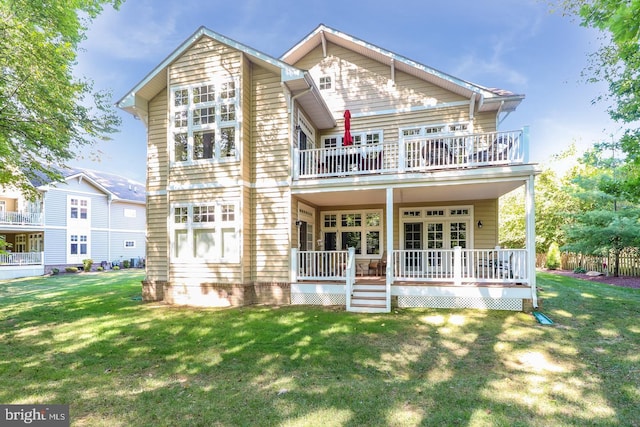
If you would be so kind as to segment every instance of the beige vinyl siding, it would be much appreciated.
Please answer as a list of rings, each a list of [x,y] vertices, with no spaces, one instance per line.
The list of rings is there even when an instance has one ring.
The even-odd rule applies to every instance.
[[[488,132],[492,132],[496,130],[497,121],[495,112],[484,112],[476,115],[474,123],[474,133]],[[502,129],[505,130],[514,130],[512,129]]]
[[[166,91],[161,91],[154,99],[150,101],[148,106],[149,116],[147,154],[147,191],[152,192],[166,189],[167,185],[167,176],[169,160],[169,153],[167,144],[168,108]]]
[[[475,232],[474,239],[474,248],[479,249],[490,249],[495,247],[499,243],[498,234],[498,199],[491,200],[485,200],[474,202],[474,222],[473,224]],[[478,219],[482,221],[483,225],[482,229],[477,228]]]
[[[252,110],[253,96],[252,92],[253,70],[253,66],[247,57],[243,55],[242,60],[241,95],[241,131],[242,142],[240,159],[243,182],[246,183],[254,182],[254,177],[252,171],[252,160],[251,153],[253,142],[252,126],[253,118]],[[242,250],[241,254],[242,270],[242,282],[247,283],[253,281],[252,270],[252,250],[254,231],[254,226],[252,221],[251,194],[251,189],[246,185],[241,188],[241,206],[242,216],[241,233]]]
[[[146,217],[147,225],[146,261],[146,272],[147,280],[152,281],[166,281],[168,278],[168,250],[167,227],[168,208],[166,196],[147,195]]]
[[[170,86],[179,85],[185,85],[205,82],[216,78],[233,77],[239,75],[240,71],[241,59],[242,53],[232,48],[204,36],[195,43],[169,67],[169,76]]]
[[[167,95],[166,91],[162,91],[154,99],[150,101],[148,107],[149,115],[147,157],[147,191],[152,193],[166,190],[168,165],[167,134],[168,114]],[[146,205],[147,238],[146,249],[147,281],[166,281],[168,277],[168,257],[167,216],[168,209],[166,195],[148,195]]]
[[[381,114],[377,115],[353,118],[351,122],[351,133],[383,130],[384,143],[398,143],[400,136],[400,129],[416,126],[421,126],[431,124],[440,124],[456,122],[465,122],[469,121],[469,108],[444,108],[399,114]],[[329,130],[323,130],[319,132],[319,138],[317,144],[321,144],[321,137],[328,135],[341,135],[344,131],[344,120],[341,119],[338,123],[337,127]]]
[[[291,197],[288,182],[290,175],[290,166],[289,119],[285,97],[280,82],[280,75],[254,65],[252,72],[252,156],[253,174],[255,178],[251,203],[252,209],[251,215],[255,221],[252,256],[255,281],[261,282],[283,282],[289,280],[290,216]]]
[[[396,70],[395,77],[395,85],[391,80],[391,71],[390,67],[359,54],[330,43],[327,46],[327,56],[322,58],[322,48],[319,46],[294,65],[302,69],[308,69],[317,84],[321,76],[330,75],[334,80],[334,89],[321,92],[330,109],[336,113],[348,108],[355,114],[362,112],[384,111],[461,101],[468,101],[468,99],[425,81]],[[358,92],[353,92],[356,87]]]

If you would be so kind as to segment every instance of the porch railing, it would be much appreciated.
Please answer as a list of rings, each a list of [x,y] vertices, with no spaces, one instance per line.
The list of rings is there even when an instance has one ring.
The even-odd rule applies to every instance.
[[[18,212],[0,212],[0,224],[21,225],[42,225],[42,213]]]
[[[528,272],[526,265],[527,251],[523,249],[469,249],[456,248],[447,250],[399,250],[393,251],[393,272],[394,280],[403,281],[429,282],[478,283],[486,282],[501,283],[529,283]]]
[[[372,144],[343,147],[320,148],[301,150],[296,149],[294,159],[294,178],[315,178],[349,176],[384,173],[422,172],[432,170],[526,163],[528,148],[528,134],[526,130],[490,132],[458,136],[420,136],[406,138],[399,143]]]
[[[296,274],[298,279],[309,280],[329,280],[344,281],[346,277],[348,269],[348,251],[299,251],[297,258],[297,265]]]
[[[41,265],[43,262],[43,252],[13,252],[11,253],[0,253],[0,266],[32,265]]]
[[[457,284],[470,283],[510,283],[529,284],[527,261],[527,251],[523,249],[463,249],[458,247],[453,249],[431,250],[393,250],[392,255],[392,281],[409,282],[436,282]],[[345,282],[348,286],[355,277],[354,255],[350,260],[348,251],[298,251],[294,249],[294,268],[295,280],[312,280]]]

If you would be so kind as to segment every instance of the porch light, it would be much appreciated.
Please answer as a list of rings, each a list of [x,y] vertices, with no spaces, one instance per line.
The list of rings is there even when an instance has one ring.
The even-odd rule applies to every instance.
[[[481,220],[478,220],[477,225],[477,226],[480,230],[483,226],[483,224]]]

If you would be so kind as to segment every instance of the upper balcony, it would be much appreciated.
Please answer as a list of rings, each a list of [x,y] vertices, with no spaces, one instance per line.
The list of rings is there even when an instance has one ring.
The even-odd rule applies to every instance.
[[[42,213],[22,212],[14,212],[0,211],[0,226],[39,226],[43,225]]]
[[[504,166],[528,163],[529,128],[515,131],[490,132],[457,136],[432,136],[406,137],[398,143],[366,144],[343,147],[319,148],[302,150],[296,149],[294,159],[294,179],[341,177],[350,177],[369,174],[399,174],[451,169],[457,169],[490,166]]]

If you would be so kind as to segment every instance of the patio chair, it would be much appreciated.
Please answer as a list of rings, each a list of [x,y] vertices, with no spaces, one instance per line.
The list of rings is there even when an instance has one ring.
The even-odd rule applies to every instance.
[[[384,251],[381,259],[379,263],[379,275],[386,275],[387,259],[387,253],[388,252]]]
[[[429,142],[422,150],[422,155],[425,160],[426,166],[440,166],[449,165],[454,163],[453,157],[451,153],[447,144],[442,140],[429,141]]]
[[[485,150],[478,151],[471,156],[471,161],[475,163],[483,163],[509,160],[509,154],[515,142],[516,138],[510,135],[498,136]]]
[[[508,260],[498,260],[495,265],[496,271],[496,276],[499,278],[514,278],[513,267],[513,262],[514,254],[510,252]]]

